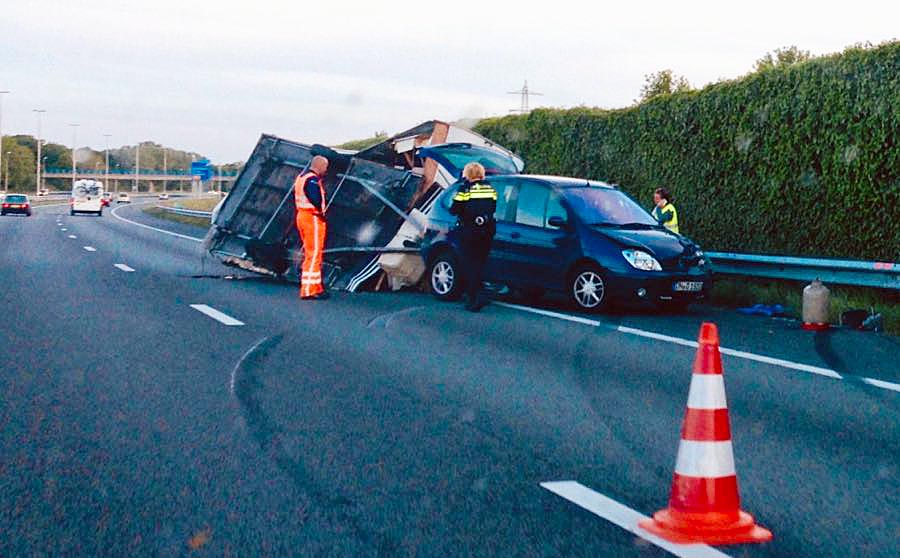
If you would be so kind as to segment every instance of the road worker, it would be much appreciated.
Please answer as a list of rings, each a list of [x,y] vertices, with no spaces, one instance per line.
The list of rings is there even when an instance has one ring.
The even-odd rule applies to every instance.
[[[655,190],[654,195],[654,207],[652,211],[652,215],[659,223],[674,233],[679,234],[678,217],[676,208],[672,203],[672,199],[670,194],[666,188],[660,187]]]
[[[294,198],[296,209],[296,224],[303,247],[304,256],[300,276],[300,298],[304,300],[323,300],[329,297],[323,286],[322,273],[323,252],[326,244],[326,195],[324,180],[329,164],[328,159],[322,156],[314,156],[307,171],[299,175],[294,182]]]
[[[493,238],[496,231],[495,212],[498,193],[488,184],[484,182],[485,170],[481,164],[473,162],[465,166],[463,172],[463,183],[454,197],[450,212],[458,217],[456,230],[460,242],[463,277],[466,287],[466,310],[478,312],[486,303],[481,298],[482,274],[490,251]]]

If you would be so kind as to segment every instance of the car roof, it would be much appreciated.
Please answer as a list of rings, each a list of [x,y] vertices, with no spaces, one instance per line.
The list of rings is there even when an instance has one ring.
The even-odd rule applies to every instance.
[[[544,183],[548,185],[560,188],[587,187],[600,187],[604,188],[615,189],[615,186],[602,181],[590,180],[582,178],[548,175],[526,174],[517,174],[513,175],[495,175],[488,178],[488,180],[495,179],[509,178],[520,179]]]

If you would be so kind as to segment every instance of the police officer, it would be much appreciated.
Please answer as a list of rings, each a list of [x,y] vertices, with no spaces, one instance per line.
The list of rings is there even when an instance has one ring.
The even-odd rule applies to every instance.
[[[462,255],[462,270],[465,278],[467,300],[465,307],[468,311],[478,312],[485,303],[480,297],[483,270],[486,263],[496,229],[494,214],[497,200],[497,192],[488,184],[484,183],[485,169],[481,164],[473,162],[465,166],[463,172],[464,182],[454,197],[450,212],[458,217],[456,230],[459,239]]]

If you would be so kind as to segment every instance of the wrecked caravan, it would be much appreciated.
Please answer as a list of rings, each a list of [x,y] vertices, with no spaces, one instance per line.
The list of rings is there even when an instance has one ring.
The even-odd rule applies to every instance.
[[[217,210],[205,242],[207,250],[227,264],[264,274],[296,279],[302,249],[294,223],[293,183],[298,174],[305,171],[313,156],[324,154],[330,161],[326,182],[329,227],[323,269],[326,287],[354,291],[367,288],[398,288],[416,284],[425,270],[417,243],[428,226],[428,214],[437,195],[457,180],[466,162],[479,161],[492,175],[522,172],[524,165],[522,160],[507,150],[464,128],[431,120],[359,152],[342,151],[316,144],[303,144],[267,135],[262,136],[228,196]]]

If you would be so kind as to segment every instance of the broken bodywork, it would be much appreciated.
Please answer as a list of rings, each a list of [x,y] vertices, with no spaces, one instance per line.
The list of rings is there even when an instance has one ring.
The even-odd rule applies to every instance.
[[[317,144],[309,145],[266,135],[261,137],[230,193],[216,213],[205,243],[206,248],[225,263],[260,273],[295,278],[302,258],[302,246],[294,224],[293,182],[306,169],[314,155],[324,155],[331,161],[326,177],[328,234],[323,267],[325,286],[353,291],[385,285],[394,289],[416,284],[425,270],[417,245],[428,224],[428,215],[438,194],[459,178],[462,167],[468,161],[480,161],[491,173],[521,172],[524,164],[517,156],[469,130],[439,121],[429,121],[359,152],[341,151]]]

